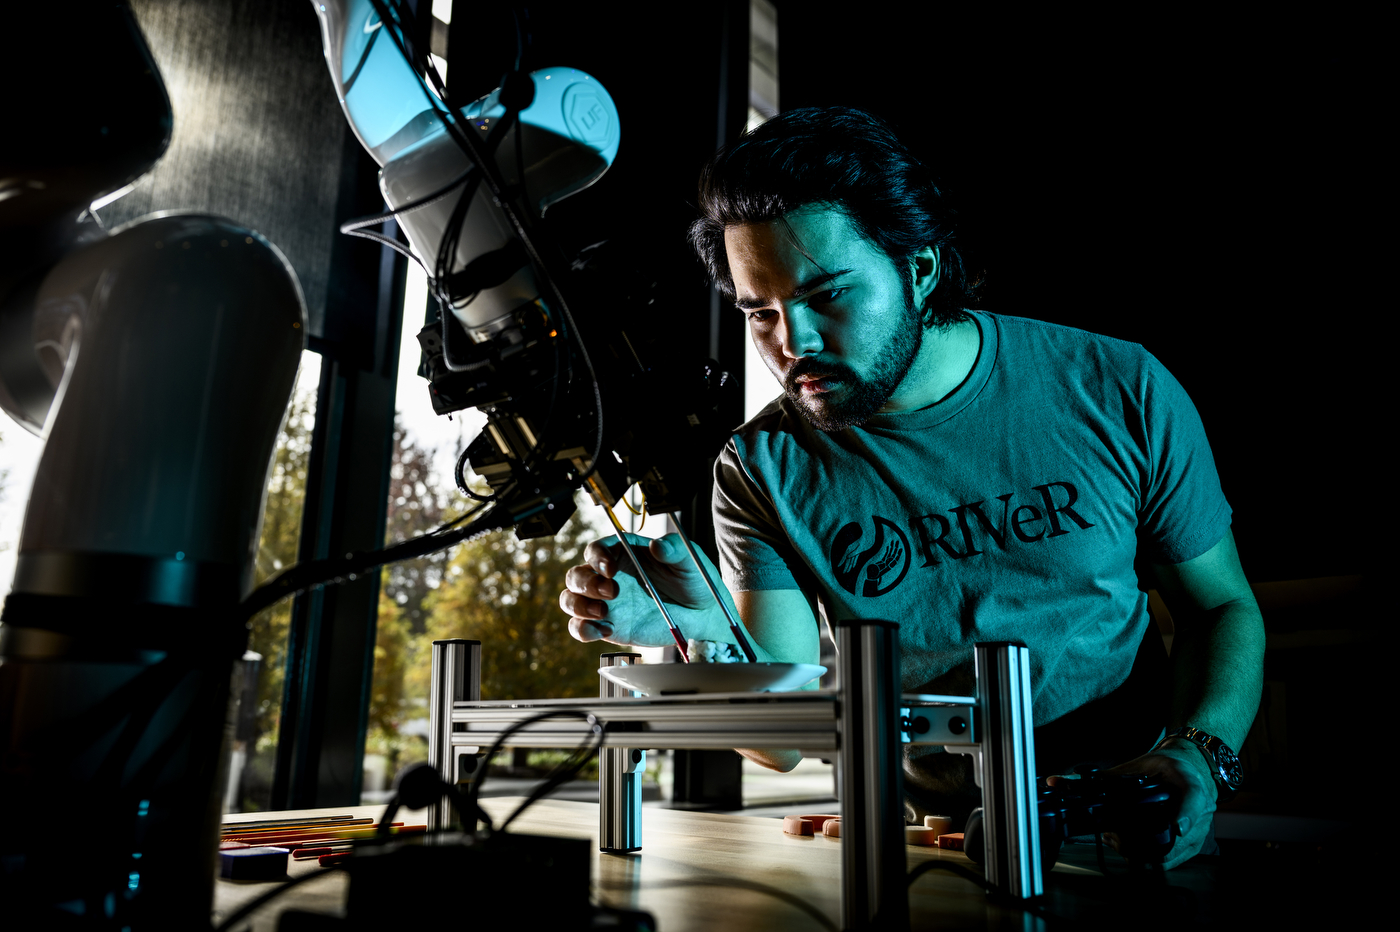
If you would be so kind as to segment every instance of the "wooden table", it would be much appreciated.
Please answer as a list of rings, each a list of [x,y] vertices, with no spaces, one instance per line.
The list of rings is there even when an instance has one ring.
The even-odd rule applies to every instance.
[[[592,839],[593,900],[615,907],[646,910],[656,917],[660,932],[819,930],[822,924],[788,902],[745,886],[755,884],[778,888],[803,899],[840,927],[840,840],[824,837],[785,836],[780,819],[648,808],[643,811],[643,851],[627,856],[597,852],[598,808],[594,803],[542,800],[517,819],[510,830],[531,834]],[[1055,916],[1072,918],[1073,927],[1159,927],[1207,924],[1254,914],[1258,891],[1234,881],[1224,884],[1227,895],[1221,900],[1219,863],[1205,859],[1169,873],[1170,890],[1142,891],[1101,876],[1092,844],[1067,847],[1049,877],[1042,908]],[[972,882],[945,871],[931,870],[919,878],[910,890],[911,929],[1050,929],[1041,918],[992,900]],[[251,929],[275,931],[277,914],[288,906],[342,915],[347,883],[343,872],[329,872],[324,879],[309,882],[254,914]],[[275,884],[218,881],[214,912],[216,922]],[[909,867],[933,858],[981,872],[960,852],[909,846]],[[512,812],[521,799],[502,797],[480,801],[496,822]],[[288,816],[337,812],[379,818],[383,806],[278,813]],[[292,863],[291,876],[318,871],[315,860]],[[414,895],[403,893],[405,921],[411,921]],[[1106,861],[1111,873],[1122,869],[1125,863],[1110,852]],[[409,824],[425,821],[422,811],[400,814]],[[267,812],[228,817],[228,821],[267,818]]]
[[[840,841],[823,836],[797,837],[783,834],[781,819],[648,808],[643,813],[643,851],[627,856],[597,852],[598,806],[592,803],[542,800],[511,824],[513,832],[590,839],[593,843],[592,879],[595,902],[653,913],[662,932],[726,930],[820,930],[820,923],[794,906],[763,892],[723,885],[732,880],[776,887],[807,901],[840,927]],[[931,872],[917,882],[910,902],[916,917],[938,917],[938,928],[987,928],[1004,911],[988,904],[985,894],[970,882],[946,873]],[[276,930],[276,916],[288,906],[342,915],[347,882],[344,872],[328,872],[324,879],[309,882],[253,915],[251,928],[260,932]],[[216,884],[215,923],[276,884],[221,881]],[[909,864],[936,857],[976,869],[961,852],[909,847]],[[383,806],[277,812],[276,817],[346,813],[378,819]],[[482,807],[498,822],[518,806],[520,798],[500,797],[481,800]],[[320,870],[314,860],[290,863],[290,877]],[[225,817],[227,822],[258,820],[273,814],[251,813]],[[412,824],[426,820],[423,812],[401,812],[397,818]]]

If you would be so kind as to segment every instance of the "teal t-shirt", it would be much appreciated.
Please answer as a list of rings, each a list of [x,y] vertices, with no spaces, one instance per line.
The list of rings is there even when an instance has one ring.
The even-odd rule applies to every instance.
[[[1160,564],[1182,563],[1207,551],[1225,535],[1231,519],[1200,418],[1182,386],[1141,346],[1050,323],[977,312],[982,345],[964,384],[940,403],[917,411],[876,415],[858,427],[827,433],[812,428],[784,396],[738,430],[717,463],[714,513],[724,578],[732,590],[803,589],[827,622],[845,618],[880,618],[899,621],[904,691],[966,694],[972,687],[972,645],[981,641],[1020,640],[1030,648],[1035,721],[1039,726],[1116,689],[1128,676],[1149,620],[1146,594],[1138,589],[1135,556]]]

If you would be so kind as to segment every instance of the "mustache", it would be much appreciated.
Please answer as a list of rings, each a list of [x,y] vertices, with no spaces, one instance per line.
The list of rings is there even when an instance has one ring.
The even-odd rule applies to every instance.
[[[784,377],[784,387],[787,392],[795,394],[799,393],[798,377],[816,374],[845,381],[859,381],[859,376],[851,366],[838,361],[826,361],[818,357],[804,357],[796,362]]]

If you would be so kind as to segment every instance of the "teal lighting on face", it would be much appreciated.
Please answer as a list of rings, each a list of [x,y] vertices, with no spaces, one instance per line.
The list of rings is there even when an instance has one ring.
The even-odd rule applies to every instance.
[[[149,812],[150,804],[150,800],[141,800],[138,805],[138,809],[137,813],[138,817],[145,817]]]
[[[135,892],[139,889],[140,881],[140,876],[139,872],[130,872],[128,876],[128,892]]]

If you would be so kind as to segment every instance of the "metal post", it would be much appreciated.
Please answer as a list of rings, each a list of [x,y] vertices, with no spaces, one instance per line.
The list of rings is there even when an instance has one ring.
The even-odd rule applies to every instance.
[[[641,807],[642,799],[642,779],[645,768],[645,751],[641,749],[604,747],[599,750],[599,776],[600,852],[622,853],[640,850],[642,843]],[[641,658],[641,654],[628,652],[611,652],[600,655],[600,667],[635,665]],[[600,698],[632,697],[632,692],[600,675]]]
[[[975,666],[978,689],[977,730],[982,749],[983,824],[986,878],[1008,895],[1024,899],[1043,893],[1040,854],[1029,650],[1025,646],[1001,641],[975,645]]]
[[[429,761],[444,781],[453,782],[459,778],[451,740],[453,704],[460,701],[479,701],[481,676],[481,642],[475,640],[452,639],[433,641],[432,652],[429,709]],[[429,808],[427,818],[428,831],[445,828],[453,823],[453,815],[450,804],[446,799],[440,799]],[[480,749],[460,747],[454,750],[459,755],[472,756]]]
[[[844,929],[903,932],[909,928],[906,870],[899,707],[901,692],[898,623],[874,620],[837,621],[840,712],[839,778],[842,790],[842,916]]]

